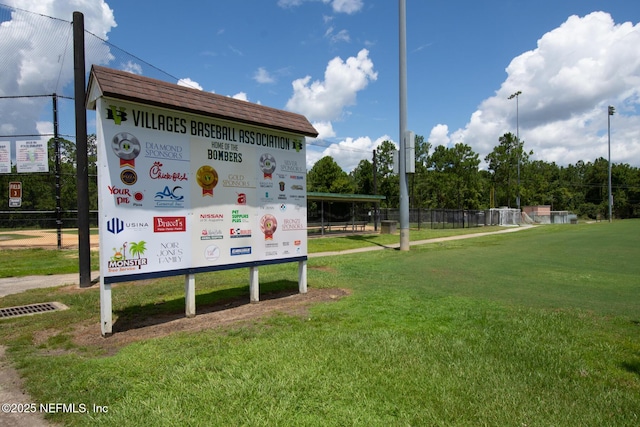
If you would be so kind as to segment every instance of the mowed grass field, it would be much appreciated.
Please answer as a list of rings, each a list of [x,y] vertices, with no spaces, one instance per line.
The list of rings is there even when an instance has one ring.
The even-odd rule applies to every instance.
[[[534,227],[523,231],[412,247],[409,252],[390,250],[308,259],[308,288],[348,288],[352,293],[338,301],[314,305],[304,316],[279,314],[252,321],[194,333],[184,332],[127,345],[114,354],[73,342],[74,326],[100,322],[98,289],[73,292],[63,289],[41,289],[0,299],[0,307],[56,300],[69,306],[70,310],[0,321],[0,342],[23,375],[28,392],[36,401],[108,406],[108,413],[54,414],[50,418],[65,425],[321,426],[640,426],[640,220],[608,223]],[[168,278],[151,282],[122,284],[114,288],[114,313],[135,312],[140,316],[184,310],[184,284],[182,278]],[[197,305],[236,295],[248,298],[247,271],[234,270],[196,276]],[[296,289],[297,264],[260,268],[262,289]]]

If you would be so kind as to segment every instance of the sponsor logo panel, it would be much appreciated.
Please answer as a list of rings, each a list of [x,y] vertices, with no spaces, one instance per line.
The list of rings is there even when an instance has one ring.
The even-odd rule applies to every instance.
[[[137,242],[129,242],[125,241],[119,248],[113,248],[113,254],[107,263],[107,267],[111,273],[134,271],[141,269],[147,265],[148,258],[144,257],[143,256],[147,250],[146,245],[148,243],[142,240]]]
[[[219,259],[220,255],[220,250],[218,246],[214,245],[210,245],[204,249],[204,256],[206,260],[211,261],[215,261]]]
[[[250,229],[232,228],[230,230],[230,238],[249,238],[252,236],[251,231]]]
[[[221,229],[202,229],[200,235],[200,240],[219,240],[224,238],[223,233]]]
[[[163,216],[161,217],[154,217],[154,232],[158,233],[161,232],[182,232],[186,231],[186,217]]]
[[[125,221],[117,217],[114,217],[106,222],[107,231],[113,234],[118,234],[126,230],[139,231],[143,231],[149,228],[149,223],[142,221]]]
[[[173,241],[168,242],[161,242],[158,251],[156,255],[158,263],[162,265],[169,264],[174,264],[183,262],[184,251],[179,242]]]
[[[252,252],[252,248],[249,246],[245,247],[239,247],[231,248],[230,250],[230,254],[231,256],[250,255]]]
[[[185,203],[184,195],[182,195],[183,189],[181,186],[172,186],[174,187],[165,186],[163,190],[156,192],[154,197],[155,207],[158,208],[183,208]]]

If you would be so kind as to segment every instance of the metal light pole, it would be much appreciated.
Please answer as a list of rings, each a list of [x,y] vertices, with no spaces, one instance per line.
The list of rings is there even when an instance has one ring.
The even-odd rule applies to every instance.
[[[608,106],[608,208],[609,222],[612,222],[612,182],[611,173],[612,169],[611,164],[611,145],[610,140],[611,142],[610,133],[610,118],[615,112],[615,108],[612,106]]]
[[[399,0],[399,108],[400,112],[399,117],[400,132],[399,145],[399,170],[400,192],[400,251],[407,251],[410,249],[409,226],[409,203],[408,186],[406,170],[406,161],[407,157],[405,136],[407,128],[407,76],[406,53],[406,4],[405,0]]]
[[[518,190],[517,197],[517,209],[520,210],[520,161],[521,153],[519,137],[519,95],[523,93],[521,91],[517,91],[517,92],[509,96],[509,100],[516,98],[517,113],[516,116],[516,139],[518,152],[517,153],[518,157],[517,162],[517,186]]]

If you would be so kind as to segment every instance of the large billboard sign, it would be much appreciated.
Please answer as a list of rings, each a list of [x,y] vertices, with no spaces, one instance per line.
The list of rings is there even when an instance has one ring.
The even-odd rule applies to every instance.
[[[96,102],[99,171],[100,253],[100,271],[106,283],[275,263],[305,260],[307,255],[306,216],[306,169],[304,136],[203,116],[101,97]]]

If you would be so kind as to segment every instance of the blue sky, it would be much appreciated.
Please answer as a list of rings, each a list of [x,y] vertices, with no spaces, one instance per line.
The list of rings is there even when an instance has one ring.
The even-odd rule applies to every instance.
[[[435,145],[467,144],[484,159],[505,132],[516,132],[516,102],[506,98],[519,89],[519,133],[527,149],[535,151],[532,158],[565,165],[607,156],[607,105],[615,105],[617,113],[612,119],[612,161],[640,167],[640,3],[630,0],[589,0],[537,1],[503,0],[434,2],[419,0],[407,0],[408,127]],[[209,91],[304,114],[320,132],[320,140],[308,140],[308,167],[324,155],[332,155],[346,171],[351,171],[361,159],[371,159],[371,152],[383,139],[398,141],[398,1],[388,0],[254,0],[180,1],[78,0],[72,5],[60,0],[0,0],[5,4],[70,21],[73,9],[84,12],[86,28],[118,47],[193,86]],[[149,76],[153,71],[143,62],[96,59],[113,68],[123,68]]]

